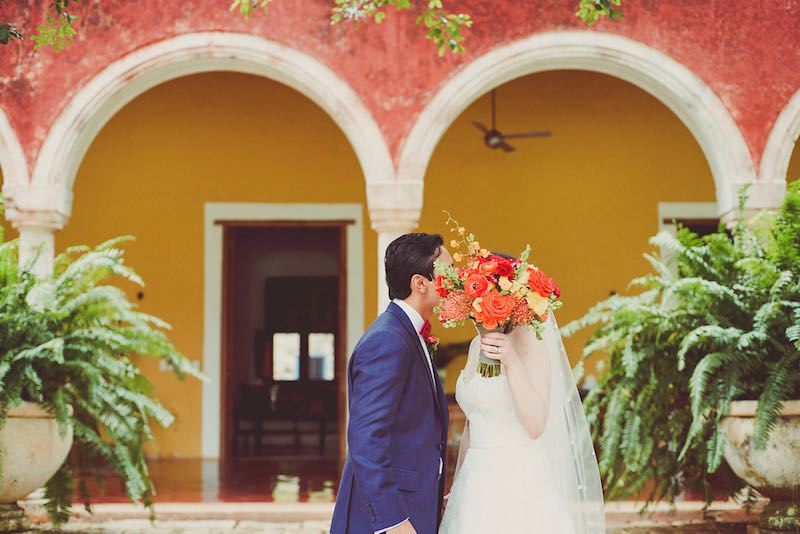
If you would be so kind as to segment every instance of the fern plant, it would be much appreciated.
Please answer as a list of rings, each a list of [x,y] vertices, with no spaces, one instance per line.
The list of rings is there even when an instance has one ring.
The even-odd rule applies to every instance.
[[[713,500],[713,488],[708,476],[721,466],[726,440],[721,424],[733,400],[758,400],[755,422],[754,445],[763,450],[785,400],[800,398],[800,256],[800,184],[791,185],[778,214],[762,213],[745,224],[743,207],[747,192],[740,194],[740,221],[730,234],[721,226],[716,233],[701,237],[681,227],[676,238],[664,231],[650,240],[664,252],[644,255],[655,271],[631,282],[634,294],[612,296],[563,329],[566,336],[586,327],[596,328],[585,344],[581,368],[588,357],[598,353],[607,355],[607,368],[595,389],[586,397],[585,406],[595,440],[600,445],[599,464],[608,496],[617,497],[636,495],[651,481],[644,505],[663,499],[672,502],[688,487],[704,490],[707,504]],[[729,489],[733,495],[745,486],[737,479]]]
[[[124,261],[120,244],[128,238],[114,239],[95,248],[74,247],[56,257],[53,276],[39,280],[18,264],[18,242],[4,242],[0,233],[0,425],[5,423],[8,410],[24,401],[38,402],[54,414],[63,432],[71,424],[75,436],[70,456],[46,486],[46,507],[53,524],[67,522],[75,489],[89,512],[92,505],[87,483],[91,476],[101,481],[103,469],[110,468],[122,477],[129,498],[152,509],[154,489],[145,463],[144,444],[152,438],[151,423],[170,426],[174,418],[153,396],[153,387],[136,366],[137,358],[162,358],[181,379],[187,375],[203,378],[192,364],[180,354],[163,333],[169,326],[160,320],[137,310],[122,290],[109,283],[113,276],[142,286],[142,280]]]

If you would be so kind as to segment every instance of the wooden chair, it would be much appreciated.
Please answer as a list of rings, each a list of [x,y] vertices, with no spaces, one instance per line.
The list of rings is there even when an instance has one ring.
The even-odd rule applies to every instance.
[[[251,439],[254,443],[252,449],[248,446],[248,451],[252,451],[252,454],[260,455],[262,451],[262,438],[264,434],[263,424],[269,417],[269,388],[264,385],[239,384],[239,399],[233,414],[233,441],[231,450],[236,457],[241,456],[242,445],[248,445]]]

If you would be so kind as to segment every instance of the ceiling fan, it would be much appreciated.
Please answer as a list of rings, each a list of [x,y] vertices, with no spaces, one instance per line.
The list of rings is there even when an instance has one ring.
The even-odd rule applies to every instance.
[[[553,134],[549,131],[537,131],[522,133],[505,134],[499,131],[496,126],[496,97],[495,90],[491,91],[491,115],[492,123],[491,130],[479,122],[473,121],[474,125],[484,133],[484,142],[488,148],[493,149],[501,148],[506,152],[510,152],[516,149],[505,141],[508,139],[549,137]]]

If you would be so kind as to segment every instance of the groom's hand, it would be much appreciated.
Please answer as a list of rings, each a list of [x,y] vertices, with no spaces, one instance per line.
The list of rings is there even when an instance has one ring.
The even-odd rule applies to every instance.
[[[410,520],[406,520],[398,526],[393,528],[386,531],[386,534],[416,534],[416,531],[412,525]]]

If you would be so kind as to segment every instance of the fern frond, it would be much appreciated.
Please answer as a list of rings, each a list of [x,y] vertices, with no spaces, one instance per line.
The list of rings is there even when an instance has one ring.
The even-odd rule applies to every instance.
[[[680,344],[680,348],[678,352],[678,370],[684,370],[686,361],[685,363],[686,354],[691,350],[708,350],[723,349],[735,343],[743,333],[739,328],[733,327],[726,328],[716,325],[703,325],[692,330],[684,337]]]
[[[776,364],[770,367],[770,373],[767,379],[762,393],[758,400],[755,417],[753,440],[756,450],[765,450],[770,432],[773,430],[779,419],[780,414],[783,408],[783,402],[789,399],[794,390],[798,380],[797,368],[800,357],[795,354],[786,355]]]

